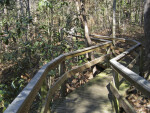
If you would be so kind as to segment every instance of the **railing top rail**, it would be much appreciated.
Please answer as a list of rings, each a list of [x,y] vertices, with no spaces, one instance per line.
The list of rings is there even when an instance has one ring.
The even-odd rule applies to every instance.
[[[108,42],[105,42],[101,44],[89,47],[83,49],[68,53],[63,54],[59,56],[42,67],[31,80],[23,90],[14,100],[8,107],[5,111],[4,113],[19,113],[25,111],[27,111],[32,103],[44,80],[46,76],[50,70],[55,68],[59,64],[63,61],[70,58],[81,55],[83,55],[83,54],[91,52],[101,47],[107,46],[106,47],[112,44],[112,42],[110,41],[106,41]]]
[[[141,43],[138,42],[134,40],[132,40],[121,38],[112,38],[108,36],[94,35],[90,35],[93,37],[99,37],[97,38],[91,38],[94,40],[99,40],[104,42],[104,43],[86,48],[72,52],[63,54],[59,56],[47,64],[42,67],[31,80],[28,84],[23,90],[15,99],[9,106],[4,113],[17,113],[25,111],[27,111],[27,110],[33,101],[43,82],[46,76],[50,70],[55,68],[59,64],[67,59],[87,53],[91,52],[101,47],[108,46],[112,45],[112,40],[116,40],[130,41],[135,44],[135,45],[121,54],[110,60],[110,62],[113,68],[118,72],[126,79],[131,83],[139,90],[143,92],[146,96],[150,97],[150,82],[147,81],[143,78],[138,75],[121,64],[118,61],[137,48],[141,46]],[[110,40],[111,40],[111,41],[107,41]]]
[[[133,85],[140,91],[149,98],[150,98],[150,82],[145,79],[129,69],[118,62],[120,60],[125,57],[125,56],[129,54],[133,51],[142,46],[141,43],[135,40],[133,40],[125,38],[113,38],[108,36],[94,35],[90,35],[92,36],[105,39],[112,40],[117,40],[119,39],[132,42],[136,45],[134,45],[122,53],[110,60],[110,63],[115,70],[119,73],[128,81]]]
[[[120,74],[128,81],[133,85],[140,91],[149,98],[150,98],[150,82],[145,79],[137,74],[126,67],[124,66],[120,63],[118,61],[125,57],[125,56],[129,54],[133,51],[140,47],[141,47],[141,43],[137,41],[133,40],[128,40],[134,42],[136,44],[134,45],[130,48],[125,51],[114,58],[110,60],[110,63],[113,68],[114,69]],[[127,40],[129,39],[125,39]]]

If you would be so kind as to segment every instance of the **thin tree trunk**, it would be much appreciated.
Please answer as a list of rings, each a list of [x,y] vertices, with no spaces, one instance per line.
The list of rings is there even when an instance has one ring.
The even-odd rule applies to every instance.
[[[77,8],[78,12],[80,12],[81,16],[80,14],[80,17],[84,26],[85,37],[87,42],[88,43],[86,43],[88,47],[92,45],[92,42],[89,36],[89,31],[86,17],[85,12],[85,6],[84,5],[85,1],[83,0],[79,0],[75,3],[77,4]],[[78,2],[79,3],[77,3],[77,2]],[[80,9],[81,9],[82,10],[80,10]]]
[[[27,14],[28,20],[31,18],[30,17],[30,4],[29,0],[27,0]],[[30,25],[29,21],[28,22],[27,27],[27,28],[26,41],[28,41],[30,34],[29,36],[30,32]]]
[[[21,5],[20,9],[21,7],[21,13],[23,17],[25,13],[24,12],[23,5],[23,1],[22,0],[18,0],[20,1],[20,7]]]
[[[117,37],[116,36],[116,0],[114,0],[113,3],[113,38]]]
[[[142,27],[143,21],[144,11],[143,4],[143,0],[141,0],[141,6],[140,4],[141,12],[140,24]]]
[[[92,42],[89,35],[89,31],[86,17],[85,11],[85,7],[84,4],[85,6],[85,1],[83,0],[78,0],[76,3],[78,12],[80,13],[80,19],[81,19],[84,26],[85,37],[87,42],[86,45],[87,43],[87,47],[88,47],[92,46]],[[94,59],[94,56],[93,51],[90,55],[89,53],[89,59],[92,60]],[[91,78],[93,78],[93,76],[95,73],[97,69],[96,70],[96,66],[95,65],[92,69],[93,74]]]
[[[8,21],[8,12],[7,7],[8,6],[4,5],[4,17],[6,20],[7,21]],[[6,21],[5,26],[5,31],[8,32],[8,24]],[[8,45],[4,44],[4,49],[7,53],[8,49]]]
[[[53,29],[52,31],[53,27],[53,22],[54,24],[53,20],[54,10],[53,12],[53,7],[49,10],[51,10],[51,27],[50,31],[51,29],[50,34],[51,41],[53,41],[53,37],[52,39],[53,35]]]
[[[120,16],[121,10],[120,11],[121,7],[120,9],[121,5],[121,4],[119,0],[119,11],[118,18],[119,16],[118,21],[118,30],[120,34],[120,30],[121,20],[121,14]]]
[[[20,15],[20,0],[17,0],[16,5],[17,3],[17,17],[19,21]]]

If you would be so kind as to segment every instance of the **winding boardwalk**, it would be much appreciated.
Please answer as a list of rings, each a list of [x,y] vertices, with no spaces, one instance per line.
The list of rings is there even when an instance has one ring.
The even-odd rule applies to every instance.
[[[57,107],[51,112],[56,113],[111,113],[115,112],[113,110],[111,99],[111,94],[109,91],[109,83],[112,79],[111,73],[111,69],[107,69],[102,72],[103,73],[98,74],[98,75],[83,86],[79,88],[66,97],[62,102],[55,106]]]

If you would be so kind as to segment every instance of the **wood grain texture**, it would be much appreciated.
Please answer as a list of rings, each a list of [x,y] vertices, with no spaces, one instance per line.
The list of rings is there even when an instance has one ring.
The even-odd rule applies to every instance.
[[[137,74],[126,67],[122,65],[116,61],[115,60],[111,60],[111,64],[114,69],[121,75],[129,82],[134,86],[137,88],[135,89],[137,89],[143,94],[149,98],[150,98],[150,81],[148,81],[142,77]]]
[[[111,95],[112,95],[109,91],[108,83],[109,85],[109,83],[112,79],[111,73],[111,69],[106,69],[101,73],[97,75],[87,83],[84,85],[78,88],[74,91],[68,95],[67,96],[62,102],[60,102],[56,103],[52,110],[52,113],[114,113],[113,107],[111,103]]]
[[[127,113],[136,113],[136,111],[134,109],[123,96],[120,95],[118,91],[112,84],[111,82],[110,84],[110,89],[114,96],[118,99],[119,103],[121,106],[122,107],[123,107],[126,112]]]
[[[81,72],[88,68],[89,68],[94,65],[96,65],[96,64],[101,62],[105,60],[105,58],[106,60],[108,56],[109,58],[109,54],[105,55],[101,57],[95,59],[89,62],[84,64],[84,65],[76,67],[76,68],[71,70],[67,72],[59,78],[59,80],[52,86],[48,92],[46,99],[45,98],[45,103],[42,108],[43,108],[42,111],[42,113],[47,113],[48,107],[50,102],[52,98],[52,96],[58,88],[62,85],[65,80],[67,80],[67,78],[71,77],[73,75],[78,72]]]

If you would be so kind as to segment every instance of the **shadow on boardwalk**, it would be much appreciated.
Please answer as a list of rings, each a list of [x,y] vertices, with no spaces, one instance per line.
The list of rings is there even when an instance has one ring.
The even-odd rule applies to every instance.
[[[111,70],[110,69],[106,69],[106,70],[98,75],[93,79],[88,82],[88,83],[81,87],[76,90],[67,96],[62,102],[61,104],[60,102],[52,112],[55,113],[113,113],[113,110],[111,100],[111,93],[109,93],[109,83],[112,79],[112,78],[109,73],[110,73]]]

